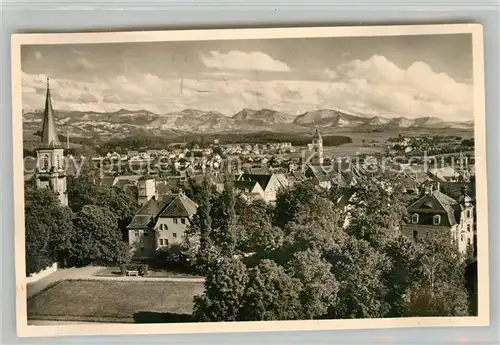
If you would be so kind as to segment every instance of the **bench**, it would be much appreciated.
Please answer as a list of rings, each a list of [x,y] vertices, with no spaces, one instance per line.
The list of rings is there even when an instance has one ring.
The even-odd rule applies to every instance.
[[[126,273],[127,276],[137,276],[139,275],[139,271],[135,270],[127,270]]]

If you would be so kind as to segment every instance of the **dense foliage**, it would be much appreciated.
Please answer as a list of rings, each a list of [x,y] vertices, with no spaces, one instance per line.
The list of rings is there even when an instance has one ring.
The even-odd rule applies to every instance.
[[[38,189],[27,186],[25,189],[25,228],[26,262],[26,275],[36,273],[59,260],[67,260],[72,252],[72,241],[74,237],[74,230],[72,222],[72,213],[69,208],[61,206],[54,193],[47,189]]]
[[[223,194],[213,193],[208,183],[201,187],[202,201],[187,240],[204,238],[204,246],[197,246],[194,252],[205,258],[201,269],[206,277],[205,294],[195,299],[195,319],[202,321],[267,320],[284,320],[330,318],[370,318],[427,315],[463,315],[467,313],[468,300],[464,280],[465,262],[449,238],[438,238],[425,242],[417,242],[401,235],[400,228],[405,218],[407,198],[398,179],[392,179],[384,184],[376,183],[378,176],[371,176],[348,191],[349,203],[338,205],[336,202],[345,190],[340,190],[325,194],[306,182],[281,191],[274,206],[259,201],[249,202],[237,212],[233,212],[234,193],[226,190]]]
[[[262,132],[256,132],[254,133],[247,133],[243,136],[238,133],[231,133],[209,134],[202,135],[196,134],[190,134],[175,136],[175,135],[158,138],[149,136],[137,136],[110,140],[100,146],[97,150],[98,153],[103,154],[112,151],[120,153],[125,153],[129,150],[138,150],[146,148],[153,149],[164,149],[166,145],[178,146],[181,142],[186,143],[187,147],[192,147],[197,144],[200,147],[205,147],[213,145],[215,139],[218,139],[221,145],[228,144],[239,144],[243,143],[262,144],[271,143],[290,142],[295,146],[304,146],[310,143],[311,137],[301,134],[294,133]],[[332,135],[323,136],[323,144],[326,146],[336,146],[353,142],[349,136]]]
[[[38,189],[32,184],[25,184],[26,264],[26,274],[30,274],[38,272],[55,262],[65,265],[83,265],[91,263],[112,264],[127,262],[129,258],[129,250],[125,238],[125,229],[137,208],[135,199],[126,191],[117,187],[100,187],[91,182],[89,172],[83,172],[82,176],[68,178],[68,185],[69,207],[62,206],[52,191],[48,189]]]

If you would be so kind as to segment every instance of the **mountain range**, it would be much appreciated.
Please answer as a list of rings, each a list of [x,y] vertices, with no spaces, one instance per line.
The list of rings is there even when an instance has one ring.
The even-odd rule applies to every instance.
[[[378,116],[370,117],[348,114],[337,110],[323,109],[308,112],[298,115],[293,115],[269,109],[262,109],[258,110],[245,108],[232,116],[228,116],[216,111],[205,111],[190,109],[164,114],[158,114],[145,110],[132,111],[124,109],[114,112],[103,113],[97,112],[67,111],[56,111],[55,115],[59,131],[65,133],[67,129],[72,136],[117,136],[124,137],[140,133],[156,135],[180,135],[187,133],[258,132],[256,131],[309,132],[316,127],[324,132],[411,130],[415,131],[445,129],[473,130],[473,122],[447,122],[435,117],[424,117],[413,119],[402,117],[393,118]],[[39,111],[23,113],[23,130],[34,133],[41,128],[43,113]]]

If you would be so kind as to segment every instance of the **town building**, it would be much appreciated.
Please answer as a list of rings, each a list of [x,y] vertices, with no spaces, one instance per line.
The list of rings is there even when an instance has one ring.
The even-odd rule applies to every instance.
[[[454,169],[452,167],[446,166],[447,167],[432,168],[429,170],[429,174],[432,179],[437,180],[445,182],[460,182],[464,181],[464,177],[458,172]]]
[[[244,200],[251,201],[257,200],[259,199],[264,200],[265,196],[265,192],[258,182],[254,180],[242,181],[234,181],[234,189],[242,196]]]
[[[278,191],[282,188],[286,188],[289,186],[289,182],[284,174],[276,174],[272,173],[270,174],[242,174],[236,177],[236,182],[257,182],[264,191],[263,200],[269,203],[275,203]]]
[[[192,221],[193,216],[196,212],[198,205],[184,194],[182,191],[176,194],[156,196],[153,190],[153,196],[144,203],[137,212],[128,226],[128,240],[132,254],[134,258],[142,259],[153,258],[159,249],[163,248],[176,244],[181,244],[185,237],[186,231]]]
[[[64,150],[59,140],[57,130],[55,123],[54,112],[52,105],[49,82],[47,77],[47,88],[42,130],[41,143],[37,150],[37,167],[35,176],[37,188],[48,188],[54,191],[62,205],[68,206],[67,181],[67,176],[65,168],[65,163]]]
[[[402,228],[403,235],[424,241],[432,236],[438,231],[444,231],[450,233],[450,238],[457,245],[457,249],[464,254],[467,250],[468,246],[474,247],[474,207],[471,199],[468,194],[465,188],[457,200],[454,199],[440,191],[440,186],[438,182],[437,185],[429,185],[425,187],[424,194],[407,208],[410,218]]]

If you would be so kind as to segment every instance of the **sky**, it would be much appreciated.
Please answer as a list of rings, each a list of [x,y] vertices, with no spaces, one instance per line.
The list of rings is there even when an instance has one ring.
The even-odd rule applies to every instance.
[[[468,121],[473,119],[472,37],[468,34],[447,35],[282,39],[98,44],[58,45],[27,45],[22,47],[22,77],[23,107],[25,111],[43,109],[46,86],[46,77],[50,77],[53,106],[56,110],[72,110],[110,112],[121,109],[138,110],[143,109],[162,114],[188,109],[215,111],[230,116],[244,108],[259,109],[268,108],[296,115],[317,109],[335,109],[356,115],[412,118],[432,116],[448,121]]]

